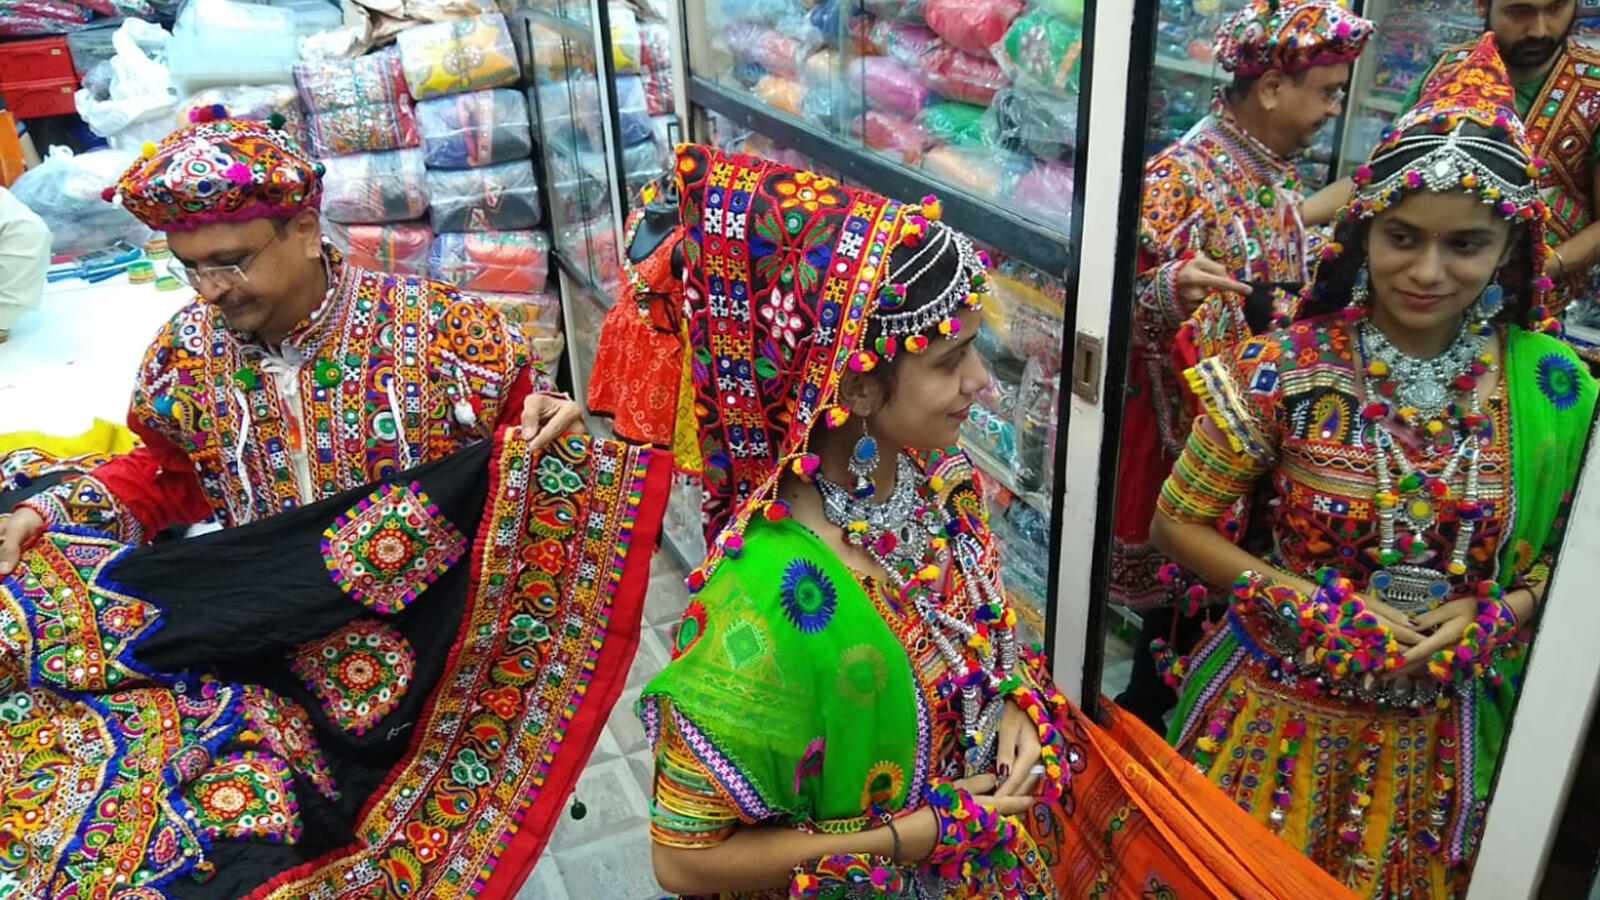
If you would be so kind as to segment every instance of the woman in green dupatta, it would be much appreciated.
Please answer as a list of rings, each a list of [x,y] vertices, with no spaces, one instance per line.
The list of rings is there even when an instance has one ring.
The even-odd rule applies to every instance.
[[[998,575],[981,487],[968,459],[954,446],[973,399],[991,380],[972,343],[987,288],[985,256],[941,221],[936,199],[909,206],[756,158],[691,146],[680,149],[677,169],[685,234],[685,289],[698,435],[703,459],[709,558],[689,578],[693,599],[676,633],[674,661],[644,689],[639,708],[657,753],[652,819],[657,879],[677,894],[738,896],[1056,897],[1064,790],[1082,756],[1081,729],[1033,652],[1019,646]]]
[[[1363,897],[1463,897],[1522,662],[1591,420],[1597,390],[1585,368],[1561,341],[1544,333],[1544,207],[1535,189],[1533,160],[1492,35],[1486,35],[1454,80],[1430,83],[1355,174],[1357,188],[1306,302],[1307,316],[1284,330],[1252,339],[1189,370],[1189,380],[1205,409],[1163,492],[1152,535],[1170,558],[1217,585],[1236,584],[1227,621],[1170,672],[1184,687],[1168,738],[1238,804]],[[1260,559],[1219,535],[1218,519],[1262,478],[1270,480],[1273,548]]]

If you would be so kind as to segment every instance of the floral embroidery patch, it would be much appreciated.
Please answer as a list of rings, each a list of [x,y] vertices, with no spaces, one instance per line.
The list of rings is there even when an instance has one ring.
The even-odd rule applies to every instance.
[[[304,775],[325,798],[337,802],[341,795],[327,760],[318,743],[305,710],[298,704],[257,685],[246,685],[242,694],[240,728],[236,738],[241,744],[256,745],[290,762],[294,769]]]
[[[380,613],[394,614],[406,607],[464,554],[466,542],[455,526],[441,515],[415,482],[409,486],[386,484],[339,518],[324,532],[322,548],[325,564],[334,581],[355,600]]]
[[[1574,364],[1565,356],[1555,353],[1548,353],[1538,361],[1536,372],[1537,383],[1542,394],[1559,410],[1564,411],[1569,409],[1579,400],[1579,378]]]
[[[291,787],[288,763],[271,754],[248,751],[233,754],[215,764],[185,789],[197,817],[201,833],[213,839],[254,839],[289,844],[297,843],[301,832],[297,804]]]
[[[813,563],[805,559],[793,559],[786,567],[780,583],[780,601],[788,621],[803,633],[812,634],[824,630],[833,617],[837,604],[837,591],[827,575]]]
[[[700,601],[694,600],[689,603],[682,618],[674,628],[672,658],[676,659],[680,657],[696,644],[704,633],[707,626],[707,610]]]
[[[875,807],[892,808],[905,789],[905,777],[901,768],[895,763],[885,760],[874,764],[868,771],[861,798],[862,808],[870,810]]]
[[[398,706],[412,680],[415,667],[415,655],[405,639],[395,628],[378,619],[357,619],[320,640],[300,645],[290,659],[289,667],[319,699],[330,721],[350,734],[363,735]]]

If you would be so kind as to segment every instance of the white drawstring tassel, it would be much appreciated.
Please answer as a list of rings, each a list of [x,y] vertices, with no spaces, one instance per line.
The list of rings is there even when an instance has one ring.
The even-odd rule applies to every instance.
[[[402,409],[397,395],[394,388],[395,376],[391,375],[385,386],[385,390],[391,413],[393,417],[396,436],[396,448],[401,470],[411,469],[412,464],[403,421]]]
[[[249,405],[248,399],[241,388],[235,386],[234,395],[240,409],[242,417],[240,432],[234,448],[234,463],[237,476],[245,493],[247,505],[243,516],[238,524],[245,524],[255,518],[255,499],[249,473],[245,469],[243,459],[253,420]]]

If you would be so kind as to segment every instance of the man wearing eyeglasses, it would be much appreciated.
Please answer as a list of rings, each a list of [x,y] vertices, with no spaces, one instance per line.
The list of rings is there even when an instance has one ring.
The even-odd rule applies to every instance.
[[[1158,575],[1166,561],[1148,540],[1160,487],[1183,445],[1191,424],[1175,348],[1180,329],[1208,297],[1232,306],[1228,315],[1257,329],[1267,326],[1275,312],[1268,286],[1300,285],[1308,280],[1312,251],[1301,215],[1301,185],[1294,163],[1326,122],[1340,114],[1351,67],[1373,32],[1373,24],[1333,0],[1251,0],[1216,32],[1217,63],[1234,78],[1217,92],[1210,114],[1180,140],[1148,161],[1145,172],[1132,343],[1121,445],[1112,557],[1111,601],[1141,611],[1145,630],[1136,647],[1132,683],[1117,701],[1156,729],[1177,698],[1159,677],[1146,645],[1155,637],[1172,640],[1172,585]],[[1177,652],[1184,653],[1199,626],[1193,621],[1177,635]]]
[[[274,124],[202,116],[146,152],[107,193],[143,222],[167,233],[174,269],[199,295],[159,332],[138,373],[128,420],[143,446],[23,502],[0,531],[0,575],[10,573],[22,549],[48,525],[84,524],[135,544],[171,527],[212,519],[224,526],[240,525],[331,496],[444,456],[514,424],[537,447],[580,425],[578,404],[554,393],[544,368],[498,312],[445,284],[369,271],[348,264],[322,240],[319,213],[322,169]]]

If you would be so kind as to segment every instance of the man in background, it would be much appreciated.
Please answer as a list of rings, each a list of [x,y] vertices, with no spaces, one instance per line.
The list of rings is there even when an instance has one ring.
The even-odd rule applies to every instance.
[[[1144,625],[1135,650],[1132,684],[1117,702],[1157,729],[1177,698],[1157,673],[1147,645],[1154,637],[1168,638],[1181,654],[1198,634],[1198,619],[1189,619],[1174,633],[1171,588],[1157,577],[1165,560],[1148,541],[1159,490],[1189,433],[1190,417],[1173,348],[1180,328],[1210,294],[1239,307],[1235,312],[1263,325],[1271,318],[1269,285],[1298,285],[1308,281],[1313,258],[1301,212],[1301,183],[1294,163],[1326,122],[1340,115],[1351,68],[1373,32],[1373,24],[1333,0],[1252,0],[1217,31],[1216,60],[1234,79],[1217,93],[1210,114],[1184,137],[1147,163],[1143,190],[1134,332],[1119,465],[1111,582],[1112,602],[1140,611]]]
[[[0,344],[4,343],[22,312],[37,306],[44,288],[50,259],[51,235],[42,219],[4,188],[0,188]]]

